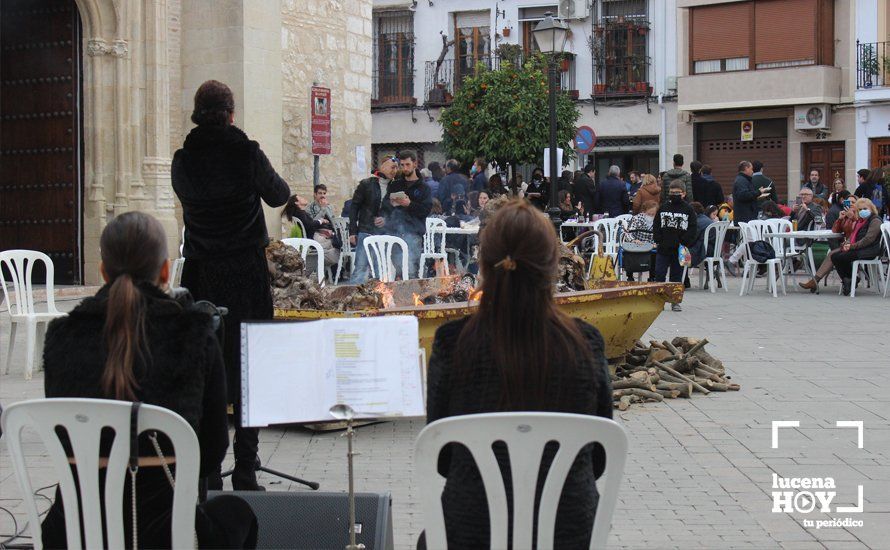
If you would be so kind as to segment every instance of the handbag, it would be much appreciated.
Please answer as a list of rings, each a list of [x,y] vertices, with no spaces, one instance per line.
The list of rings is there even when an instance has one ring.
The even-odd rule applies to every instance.
[[[769,243],[763,240],[751,242],[749,247],[751,258],[759,263],[765,263],[765,262],[776,258],[775,250]]]

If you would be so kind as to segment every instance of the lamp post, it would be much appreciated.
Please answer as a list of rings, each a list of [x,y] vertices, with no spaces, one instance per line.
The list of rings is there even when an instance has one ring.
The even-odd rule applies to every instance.
[[[534,37],[540,51],[548,56],[549,94],[549,172],[550,172],[548,213],[556,228],[561,224],[560,209],[558,205],[557,170],[557,119],[556,111],[557,87],[557,56],[563,52],[566,43],[568,27],[561,21],[553,17],[551,12],[547,12],[544,19],[536,25],[533,31]]]

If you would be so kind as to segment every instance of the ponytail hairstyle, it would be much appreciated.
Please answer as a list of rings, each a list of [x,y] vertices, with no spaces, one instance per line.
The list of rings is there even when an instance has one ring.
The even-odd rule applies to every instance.
[[[109,285],[107,309],[103,334],[107,352],[105,367],[101,377],[101,387],[105,396],[121,400],[135,400],[136,378],[134,371],[137,358],[145,359],[147,346],[145,330],[145,309],[144,300],[137,285],[146,283],[154,285],[167,258],[166,236],[162,226],[154,217],[140,212],[127,212],[111,220],[102,232],[100,244],[103,269]]]
[[[580,361],[593,361],[593,355],[576,322],[558,309],[553,296],[560,254],[556,235],[551,221],[531,204],[520,199],[513,199],[497,210],[480,234],[479,260],[482,279],[482,295],[478,312],[470,317],[459,335],[457,347],[461,352],[456,371],[465,378],[471,377],[472,368],[484,359],[484,349],[490,349],[490,356],[500,373],[501,383],[500,410],[532,410],[544,406],[553,380],[561,378],[558,372]]]

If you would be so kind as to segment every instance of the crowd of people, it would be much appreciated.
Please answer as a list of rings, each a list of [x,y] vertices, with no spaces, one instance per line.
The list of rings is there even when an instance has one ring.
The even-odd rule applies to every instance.
[[[261,203],[284,208],[282,236],[290,236],[301,223],[308,238],[331,241],[324,251],[337,248],[325,186],[316,186],[312,203],[292,194],[258,145],[233,125],[235,101],[227,85],[208,80],[196,92],[192,129],[172,163],[173,187],[182,204],[185,227],[183,287],[189,292],[173,296],[166,292],[170,276],[166,234],[157,219],[134,211],[109,220],[101,236],[102,289],[48,328],[44,353],[46,397],[85,397],[140,401],[165,407],[185,417],[199,438],[201,488],[222,489],[221,467],[228,444],[227,404],[234,405],[234,489],[264,490],[257,482],[259,432],[240,423],[240,321],[272,319],[273,311],[265,249],[269,241]],[[516,198],[497,211],[482,232],[479,259],[483,293],[477,313],[443,325],[436,334],[428,370],[427,422],[464,414],[504,411],[556,411],[612,417],[612,393],[602,337],[595,327],[561,313],[554,302],[552,279],[559,257],[559,242],[545,210],[550,189],[540,169],[533,171],[529,184],[516,177],[507,185],[498,173],[487,178],[485,159],[477,159],[467,177],[456,160],[419,169],[414,152],[384,159],[372,176],[360,181],[348,205],[349,239],[359,248],[368,235],[393,234],[407,240],[410,255],[419,249],[427,218],[437,209],[440,215],[470,216],[493,198],[504,194]],[[827,258],[813,279],[816,284],[832,266],[848,278],[852,261],[874,252],[881,213],[874,203],[876,172],[861,172],[855,200],[836,181],[831,193],[813,176],[800,193],[798,206],[789,208],[775,202],[774,185],[763,175],[762,166],[742,161],[730,201],[725,201],[708,168],[694,162],[688,174],[678,154],[673,169],[657,175],[632,172],[626,182],[615,165],[600,183],[591,164],[578,173],[562,173],[558,189],[560,210],[575,216],[634,214],[627,227],[631,242],[655,250],[654,279],[681,280],[677,249],[682,245],[702,257],[701,229],[717,219],[751,220],[766,213],[791,215],[801,224],[819,223],[818,200],[828,200],[827,214],[836,216],[835,227],[847,237]],[[175,465],[176,450],[161,436],[156,456],[149,441],[140,446],[138,496],[125,493],[124,523],[128,541],[135,523],[141,547],[169,547],[173,485],[163,469]],[[450,547],[486,547],[490,541],[485,493],[473,460],[464,447],[448,447],[438,463],[446,482],[442,499]],[[587,446],[576,456],[564,487],[557,515],[555,547],[587,546],[597,505],[596,478],[604,471],[602,448]],[[256,545],[258,525],[252,509],[234,494],[207,499],[203,490],[194,525],[200,547],[250,548]],[[46,547],[65,547],[65,515],[60,491],[44,521],[43,542]],[[204,300],[228,309],[222,328],[216,327],[212,317],[195,307],[194,300]],[[352,280],[367,277],[368,260],[359,253]],[[506,448],[495,449],[503,469],[509,464]],[[546,469],[556,453],[546,450],[542,467]],[[102,440],[101,451],[106,457],[110,441]]]

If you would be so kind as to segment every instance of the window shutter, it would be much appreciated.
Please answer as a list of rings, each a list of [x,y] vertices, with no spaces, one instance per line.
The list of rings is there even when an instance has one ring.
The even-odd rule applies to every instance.
[[[802,61],[817,61],[817,0],[757,0],[755,8],[755,24],[756,64]]]
[[[489,9],[484,11],[472,12],[460,12],[455,14],[455,23],[457,28],[487,27],[491,25],[491,19]]]
[[[733,58],[751,57],[751,22],[753,14],[753,2],[740,2],[734,3],[695,7],[691,9],[691,39],[692,61],[698,61]]]

